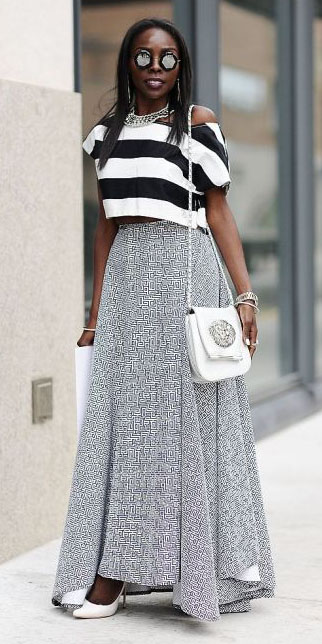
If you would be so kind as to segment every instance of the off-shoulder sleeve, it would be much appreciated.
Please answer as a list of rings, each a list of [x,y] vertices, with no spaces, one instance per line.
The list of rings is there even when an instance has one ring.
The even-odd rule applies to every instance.
[[[193,147],[193,161],[194,165],[193,172],[193,177],[197,190],[203,192],[213,187],[222,187],[226,195],[231,184],[230,171],[230,165],[226,140],[223,132],[219,123],[208,122],[203,124],[197,125],[192,129]]]
[[[89,155],[94,159],[98,159],[100,155],[100,151],[104,134],[104,129],[107,129],[102,125],[96,125],[91,129],[82,143],[82,146],[85,151]]]

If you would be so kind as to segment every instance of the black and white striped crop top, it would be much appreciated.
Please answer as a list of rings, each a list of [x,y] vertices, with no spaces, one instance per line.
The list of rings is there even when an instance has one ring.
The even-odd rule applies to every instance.
[[[188,134],[184,133],[180,145],[166,142],[170,124],[156,122],[136,127],[124,125],[112,152],[102,170],[98,169],[99,154],[106,129],[105,125],[97,124],[90,131],[82,144],[83,149],[95,160],[97,178],[100,186],[105,214],[107,218],[122,216],[144,216],[164,219],[189,226],[188,159]],[[200,124],[192,125],[192,181],[194,186],[192,196],[192,227],[206,226],[205,191],[214,186],[222,187],[226,195],[230,185],[230,167],[226,140],[219,122],[207,122]]]

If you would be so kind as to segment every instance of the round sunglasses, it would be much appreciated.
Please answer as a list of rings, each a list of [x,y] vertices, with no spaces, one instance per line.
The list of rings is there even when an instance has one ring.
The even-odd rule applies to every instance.
[[[159,63],[162,69],[169,71],[174,70],[180,60],[174,53],[169,51],[161,54],[159,58]],[[152,66],[153,60],[151,53],[147,50],[142,49],[135,54],[133,58],[136,66],[140,69],[146,69]]]

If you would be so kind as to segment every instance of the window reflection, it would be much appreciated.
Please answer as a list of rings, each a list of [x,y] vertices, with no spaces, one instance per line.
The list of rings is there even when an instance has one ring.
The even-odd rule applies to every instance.
[[[229,203],[236,220],[242,240],[244,251],[253,289],[259,296],[258,333],[259,345],[247,378],[253,391],[260,390],[278,379],[282,370],[279,351],[280,319],[278,306],[279,270],[278,229],[278,169],[276,101],[277,59],[276,25],[274,15],[261,12],[261,2],[257,3],[259,14],[227,1],[222,1],[220,16],[221,62],[220,76],[221,121],[227,140],[232,172],[232,184],[229,196]],[[272,1],[271,10],[275,7]]]
[[[315,321],[316,327],[316,371],[318,376],[322,376],[322,267],[322,1],[318,0],[315,4],[314,39],[313,43],[314,49],[314,139],[315,157],[314,161],[315,175],[315,206],[316,210],[315,223],[315,270],[316,302],[315,311],[316,317]]]

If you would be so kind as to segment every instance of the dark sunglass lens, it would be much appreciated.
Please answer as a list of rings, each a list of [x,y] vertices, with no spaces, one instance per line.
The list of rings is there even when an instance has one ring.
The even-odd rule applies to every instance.
[[[149,52],[145,51],[140,51],[142,52],[138,52],[135,57],[136,63],[138,67],[146,67],[150,64],[151,58]]]
[[[169,53],[165,53],[162,57],[162,63],[165,69],[169,70],[173,69],[176,65],[177,59],[175,55],[170,52]]]

